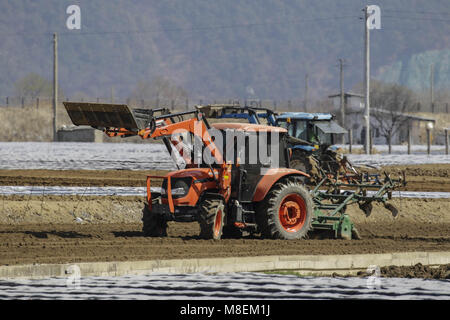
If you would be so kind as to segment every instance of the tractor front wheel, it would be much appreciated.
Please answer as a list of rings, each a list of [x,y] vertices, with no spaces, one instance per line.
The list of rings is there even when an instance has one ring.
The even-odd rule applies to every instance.
[[[219,240],[222,236],[224,224],[225,212],[223,200],[212,198],[205,198],[200,205],[199,221],[200,229],[200,237],[206,239],[212,239]]]
[[[307,190],[297,181],[289,179],[276,183],[269,192],[263,201],[259,204],[256,217],[259,230],[263,238],[282,239],[301,239],[306,237],[308,232],[311,228],[311,224],[313,215],[313,208],[311,196]]]

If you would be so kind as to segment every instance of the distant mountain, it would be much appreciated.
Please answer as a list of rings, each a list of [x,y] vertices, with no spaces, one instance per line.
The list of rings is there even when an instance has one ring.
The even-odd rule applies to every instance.
[[[450,50],[433,50],[415,54],[411,56],[387,66],[379,68],[377,78],[385,82],[399,83],[414,89],[418,89],[418,90],[430,87],[431,71],[433,68],[433,79],[436,89],[450,89]]]
[[[128,97],[139,81],[149,81],[161,75],[184,89],[194,98],[237,98],[290,99],[303,98],[305,73],[309,74],[309,96],[324,97],[339,89],[337,59],[346,58],[345,87],[350,88],[363,79],[363,23],[360,19],[365,1],[355,0],[235,0],[136,0],[40,0],[2,0],[0,6],[0,96],[12,95],[15,82],[32,72],[52,79],[52,32],[59,32],[59,80],[64,93],[69,96],[80,93],[94,97],[109,97],[113,86],[116,96]],[[449,86],[450,14],[450,2],[446,0],[379,0],[372,3],[381,6],[382,30],[371,30],[371,47],[372,75],[417,87],[425,85],[427,65],[434,61],[437,86]],[[66,7],[75,3],[81,7],[81,30],[67,30],[66,25]]]

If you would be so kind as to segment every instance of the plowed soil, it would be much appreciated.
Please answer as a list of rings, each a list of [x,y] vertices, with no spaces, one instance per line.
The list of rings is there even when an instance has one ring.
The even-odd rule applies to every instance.
[[[203,240],[198,237],[199,229],[197,223],[169,223],[168,238],[145,238],[141,231],[141,212],[144,202],[143,197],[47,196],[0,196],[0,265],[35,263],[65,263],[89,261],[111,261],[242,256],[305,254],[333,254],[378,253],[405,251],[450,251],[450,201],[446,199],[393,199],[392,203],[399,209],[399,214],[395,219],[382,205],[375,205],[371,216],[367,217],[356,207],[349,207],[348,212],[362,236],[362,240],[322,240],[310,239],[291,241],[261,239],[257,236],[247,236],[241,239]],[[118,171],[90,171],[2,170],[0,174],[0,184],[12,185],[145,186],[145,174],[157,172]],[[430,167],[413,166],[406,168],[417,181],[410,190],[421,191],[450,191],[449,165],[434,165]],[[398,168],[386,168],[394,172]],[[426,179],[425,183],[419,183],[422,178]]]
[[[413,266],[389,266],[380,268],[381,276],[384,277],[412,278],[437,279],[450,279],[450,264],[444,265],[434,268],[429,266],[425,266],[419,263]]]
[[[0,201],[2,212],[0,219],[0,265],[32,263],[61,263],[91,261],[109,261],[240,256],[304,254],[331,254],[380,253],[404,251],[450,251],[450,201],[442,200],[413,199],[393,200],[393,204],[400,208],[400,215],[394,219],[387,210],[380,206],[375,206],[372,215],[368,218],[357,208],[350,207],[349,212],[361,234],[363,240],[316,240],[310,239],[295,241],[271,240],[248,236],[242,239],[203,240],[198,237],[199,228],[197,223],[181,223],[169,222],[168,238],[145,238],[141,232],[141,210],[143,206],[143,199],[136,197],[35,197],[3,197]]]
[[[443,280],[446,279],[450,279],[450,264],[446,264],[437,266],[427,266],[420,263],[413,266],[397,266],[393,265],[381,267],[379,271],[379,277],[392,278],[412,278],[435,279]],[[357,272],[356,276],[361,277],[366,277],[375,275],[375,270],[372,270],[372,272],[362,271]],[[345,274],[333,273],[332,277],[353,277],[355,274]]]
[[[160,170],[139,171],[113,170],[106,170],[102,171],[90,170],[0,170],[0,185],[23,185],[56,186],[145,186],[146,182],[146,175],[163,175],[168,171]],[[405,171],[408,184],[400,190],[411,191],[441,191],[450,192],[450,164],[433,164],[430,165],[390,166],[382,168],[379,172],[386,172],[390,174],[394,177],[401,172]],[[160,182],[155,179],[155,183]]]

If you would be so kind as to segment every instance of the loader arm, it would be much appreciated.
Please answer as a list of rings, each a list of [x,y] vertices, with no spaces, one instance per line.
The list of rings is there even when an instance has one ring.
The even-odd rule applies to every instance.
[[[195,116],[189,119],[176,122],[167,123],[163,121],[160,125],[152,125],[147,128],[141,130],[137,133],[142,139],[166,137],[176,133],[184,132],[188,132],[200,139],[204,146],[208,148],[216,163],[219,165],[218,176],[216,176],[214,169],[210,166],[211,171],[218,184],[219,193],[223,196],[225,201],[228,201],[231,194],[231,164],[225,164],[222,153],[217,147],[208,131],[209,125],[201,112],[196,111],[182,113],[183,115],[192,114]],[[167,117],[173,116],[174,114],[155,117],[155,120],[163,120]]]
[[[179,133],[183,131],[188,132],[199,138],[206,147],[208,147],[211,152],[211,154],[215,159],[218,164],[223,163],[223,158],[221,153],[216,147],[213,142],[204,121],[199,120],[195,118],[190,119],[174,123],[165,124],[159,127],[153,128],[155,129],[147,128],[139,131],[138,134],[142,139],[155,138],[169,136],[175,133]]]
[[[224,163],[223,155],[217,147],[208,131],[210,127],[202,112],[195,110],[176,113],[171,113],[167,108],[149,109],[136,109],[132,111],[127,105],[93,103],[73,102],[63,102],[65,107],[73,123],[78,126],[83,125],[87,125],[102,131],[110,137],[121,136],[119,137],[139,136],[143,139],[156,138],[162,137],[170,154],[171,151],[171,144],[176,147],[176,143],[168,141],[167,137],[175,133],[188,132],[200,140],[205,147],[210,151],[211,155],[219,167],[214,170],[210,164],[209,166],[214,177],[218,184],[219,192],[227,202],[231,193],[231,164]],[[217,177],[216,172],[219,173]]]

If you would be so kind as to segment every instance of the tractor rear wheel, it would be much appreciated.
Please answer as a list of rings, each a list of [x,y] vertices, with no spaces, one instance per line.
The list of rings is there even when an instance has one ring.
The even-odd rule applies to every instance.
[[[301,239],[306,237],[308,232],[311,228],[313,213],[313,208],[311,196],[304,186],[296,180],[290,179],[286,179],[275,184],[266,196],[264,200],[258,205],[256,218],[258,227],[262,237],[276,239]]]
[[[167,237],[167,221],[160,215],[154,213],[150,211],[147,204],[146,204],[143,210],[143,215],[142,219],[143,223],[143,230],[144,236],[151,237]]]
[[[218,199],[214,198],[205,198],[200,205],[199,221],[200,229],[200,237],[206,239],[213,239],[218,240],[221,238],[223,230],[225,213],[223,200]]]

